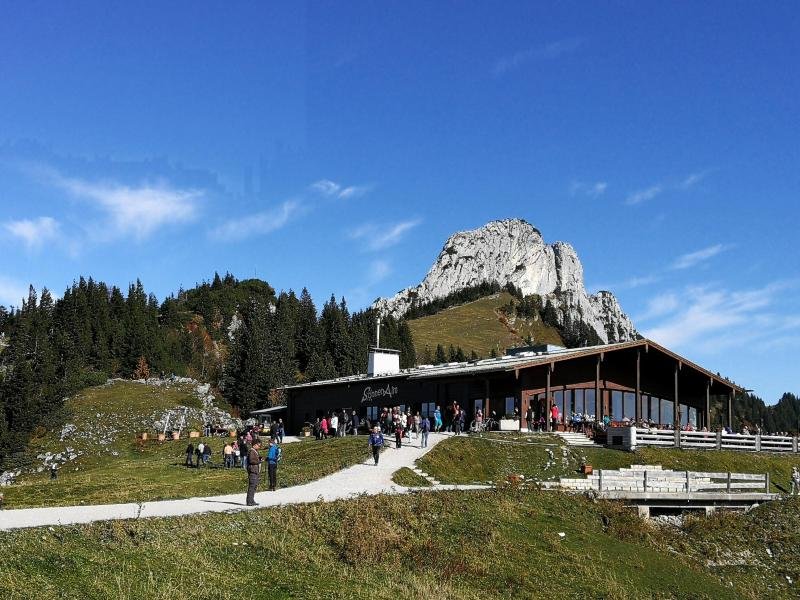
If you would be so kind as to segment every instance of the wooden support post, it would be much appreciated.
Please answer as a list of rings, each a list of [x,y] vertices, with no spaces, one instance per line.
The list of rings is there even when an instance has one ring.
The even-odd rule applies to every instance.
[[[646,493],[647,491],[647,482],[648,480],[647,471],[645,468],[643,476],[643,492]]]
[[[727,493],[730,494],[731,492],[731,472],[728,472],[727,475]]]
[[[641,383],[640,350],[637,350],[636,359],[636,385],[635,394],[636,398],[635,413],[635,421],[637,426],[641,420]]]
[[[602,405],[602,401],[600,395],[600,366],[602,359],[602,353],[597,356],[596,368],[595,389],[595,399],[596,409],[595,411],[596,419],[598,423],[602,422],[603,414]]]
[[[710,431],[711,430],[710,413],[710,388],[711,384],[709,380],[706,387],[706,395],[705,410],[704,427]]]
[[[769,494],[770,492],[770,476],[768,471],[766,474],[765,472],[765,493]]]
[[[551,364],[547,364],[546,385],[546,429],[548,432],[552,431],[551,408],[552,410],[551,383]]]
[[[733,420],[732,421],[733,405],[733,398],[736,391],[732,388],[730,393],[728,394],[727,409],[727,423],[728,427],[732,430],[732,426]]]
[[[676,361],[674,372],[674,394],[673,419],[675,428],[679,430],[681,425],[680,397],[679,396],[679,373],[680,363]]]

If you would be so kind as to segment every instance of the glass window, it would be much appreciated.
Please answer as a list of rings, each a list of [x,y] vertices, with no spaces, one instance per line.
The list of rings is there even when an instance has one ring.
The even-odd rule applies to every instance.
[[[376,421],[378,418],[379,413],[378,412],[378,407],[376,406],[371,406],[367,407],[367,418],[372,422]]]
[[[584,401],[584,390],[580,389],[573,391],[574,395],[574,404],[575,406],[574,411],[577,413],[582,414],[585,412]]]
[[[697,409],[695,408],[689,408],[688,411],[688,419],[692,426],[696,428],[697,428],[698,424]]]
[[[623,399],[623,418],[626,417],[631,420],[635,419],[636,412],[635,411],[635,405],[636,397],[635,393],[631,392],[625,392]]]
[[[621,391],[615,390],[611,392],[611,416],[612,420],[617,421],[621,421],[623,417],[623,395]]]
[[[595,393],[595,389],[585,389],[584,392],[584,400],[585,412],[591,415],[595,415],[596,411]]]
[[[475,399],[474,402],[474,408],[473,415],[477,414],[478,409],[479,410],[483,411],[483,406],[484,400],[482,399]]]
[[[660,417],[661,415],[660,423],[665,424],[670,424],[674,423],[673,402],[669,400],[665,399],[661,399],[661,408]]]
[[[660,423],[659,404],[659,398],[654,396],[649,396],[649,418],[656,423]]]
[[[514,411],[515,403],[515,397],[505,397],[505,415],[513,415]]]

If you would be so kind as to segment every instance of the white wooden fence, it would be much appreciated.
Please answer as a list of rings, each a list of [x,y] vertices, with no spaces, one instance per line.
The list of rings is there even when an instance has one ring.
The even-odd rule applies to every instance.
[[[580,478],[561,478],[558,483],[553,483],[545,487],[556,487],[579,491],[592,490],[602,493],[623,492],[657,494],[681,494],[704,493],[727,494],[769,494],[769,474],[758,474],[719,472],[701,472],[664,470],[660,465],[632,465],[631,468],[624,468],[617,470],[600,470],[584,479]]]
[[[640,446],[672,447],[694,449],[704,449],[735,450],[757,452],[798,452],[798,438],[789,436],[750,434],[729,434],[720,432],[679,431],[629,427],[631,428],[609,428],[608,439],[613,440],[614,430],[628,429],[625,436],[619,436],[621,432],[617,432],[617,439],[622,439],[624,447],[633,448]]]

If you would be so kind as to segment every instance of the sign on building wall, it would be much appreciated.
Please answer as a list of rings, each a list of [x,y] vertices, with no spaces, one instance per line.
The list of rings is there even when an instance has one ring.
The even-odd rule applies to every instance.
[[[361,399],[361,403],[362,405],[385,399],[394,400],[399,394],[399,390],[397,386],[388,383],[385,387],[376,387],[368,386],[364,388]]]

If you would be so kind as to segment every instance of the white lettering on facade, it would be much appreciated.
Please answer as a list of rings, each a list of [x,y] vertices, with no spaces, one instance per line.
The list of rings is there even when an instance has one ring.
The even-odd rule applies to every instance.
[[[398,387],[387,383],[385,388],[378,388],[366,387],[363,392],[361,402],[361,404],[372,402],[380,398],[392,398],[398,394]]]

